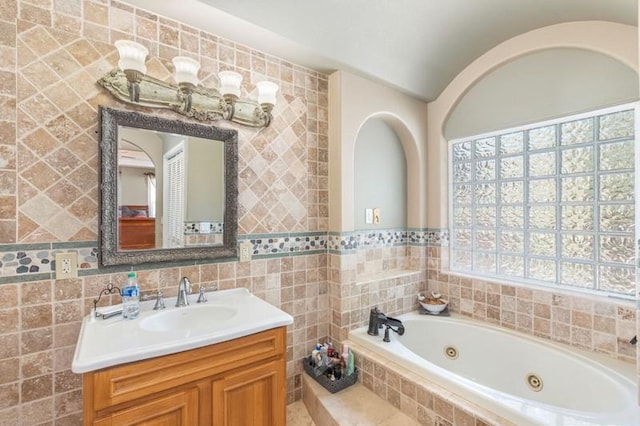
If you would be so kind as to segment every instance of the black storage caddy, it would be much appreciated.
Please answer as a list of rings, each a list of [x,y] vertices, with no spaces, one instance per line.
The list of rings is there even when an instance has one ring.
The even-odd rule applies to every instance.
[[[344,389],[352,385],[357,382],[358,374],[358,370],[356,367],[353,373],[349,376],[344,375],[339,379],[333,381],[323,374],[316,376],[314,372],[314,368],[311,363],[310,357],[305,357],[303,360],[304,369],[310,377],[314,379],[331,393],[335,393]]]

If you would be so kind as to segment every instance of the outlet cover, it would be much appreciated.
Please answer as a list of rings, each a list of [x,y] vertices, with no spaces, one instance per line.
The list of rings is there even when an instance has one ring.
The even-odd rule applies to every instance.
[[[56,266],[55,270],[56,274],[56,279],[64,279],[77,278],[78,275],[77,270],[78,263],[77,262],[77,252],[68,252],[66,253],[56,253],[55,258]]]
[[[243,240],[239,245],[239,261],[242,262],[250,261],[252,257],[253,246],[251,242],[248,240]]]

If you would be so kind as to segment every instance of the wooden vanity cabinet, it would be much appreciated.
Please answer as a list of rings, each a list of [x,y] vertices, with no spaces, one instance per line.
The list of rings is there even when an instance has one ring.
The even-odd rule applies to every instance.
[[[285,425],[286,397],[286,327],[281,327],[222,343],[178,353],[116,366],[83,374],[84,425],[116,426],[141,425],[172,426],[176,425],[199,426],[213,425],[218,426],[276,426]]]

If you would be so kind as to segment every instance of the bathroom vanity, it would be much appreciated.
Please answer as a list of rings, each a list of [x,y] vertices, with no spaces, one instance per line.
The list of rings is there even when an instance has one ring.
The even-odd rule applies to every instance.
[[[286,404],[286,325],[293,323],[290,316],[242,288],[210,293],[207,304],[175,308],[170,298],[167,302],[168,309],[158,312],[144,305],[137,320],[85,318],[71,369],[83,375],[84,425],[125,425],[129,424],[168,425],[284,425]],[[224,313],[216,318],[216,312]],[[207,315],[214,320],[206,321]]]

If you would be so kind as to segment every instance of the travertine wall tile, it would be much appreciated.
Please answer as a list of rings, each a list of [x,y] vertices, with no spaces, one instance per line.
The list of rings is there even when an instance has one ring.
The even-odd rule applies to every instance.
[[[442,262],[440,257],[441,249],[431,249],[427,251],[430,258],[428,265],[428,290],[439,292],[450,299],[450,310],[481,320],[529,334],[605,354],[635,364],[636,348],[628,342],[636,333],[636,312],[631,302],[605,300],[601,297],[574,294],[557,291],[472,279],[450,275],[441,268]]]
[[[10,0],[0,3],[0,243],[36,244],[97,240],[98,180],[97,107],[103,105],[127,108],[103,92],[95,81],[117,65],[117,53],[112,41],[122,38],[136,39],[150,48],[149,73],[162,80],[172,80],[171,57],[184,53],[200,60],[202,83],[215,88],[218,84],[217,71],[231,68],[245,75],[244,96],[256,97],[255,83],[268,77],[282,86],[271,127],[262,131],[234,126],[239,130],[240,165],[240,234],[308,232],[326,230],[328,213],[327,178],[317,170],[326,170],[327,156],[317,156],[318,149],[327,152],[328,142],[315,125],[308,127],[309,110],[316,121],[328,120],[327,116],[318,117],[317,111],[327,108],[327,76],[296,66],[297,78],[292,82],[293,65],[236,43],[116,1],[66,0]],[[94,296],[109,282],[119,283],[125,274],[104,274],[69,280],[0,284],[0,371],[11,371],[0,386],[0,423],[15,424],[81,424],[81,378],[69,371],[82,317],[89,313]],[[258,296],[279,306],[297,318],[288,336],[288,401],[301,397],[300,370],[297,361],[312,345],[328,334],[326,312],[329,306],[326,285],[326,260],[322,253],[296,257],[295,261],[283,258],[242,263],[228,263],[138,271],[143,292],[162,290],[167,297],[175,295],[180,275],[188,275],[195,284],[220,289],[246,286]],[[24,256],[28,273],[49,272],[48,264],[36,264],[37,252],[30,248]],[[3,273],[20,270],[13,247],[10,258],[18,265],[2,269]]]

